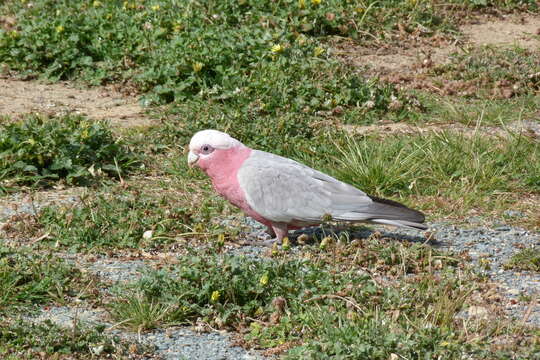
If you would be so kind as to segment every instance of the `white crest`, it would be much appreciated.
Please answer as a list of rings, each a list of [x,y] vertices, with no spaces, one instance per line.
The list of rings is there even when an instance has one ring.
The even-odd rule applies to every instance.
[[[189,145],[189,149],[193,151],[198,149],[204,145],[209,145],[217,149],[228,149],[233,147],[242,145],[241,142],[233,138],[229,135],[223,132],[211,129],[206,129],[208,130],[203,130],[196,133],[192,137]]]

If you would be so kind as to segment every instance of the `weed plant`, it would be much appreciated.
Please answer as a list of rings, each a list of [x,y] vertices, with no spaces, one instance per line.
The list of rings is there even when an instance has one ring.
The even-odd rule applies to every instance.
[[[55,180],[63,179],[69,184],[89,184],[101,175],[113,177],[122,176],[140,160],[120,140],[114,136],[108,124],[101,121],[91,121],[79,116],[69,115],[56,118],[50,118],[38,115],[31,115],[20,122],[7,122],[0,124],[0,190],[6,190],[17,185],[45,185],[50,184]]]
[[[101,194],[90,197],[84,197],[81,205],[70,207],[45,207],[39,217],[39,222],[46,232],[51,233],[51,239],[58,245],[69,248],[73,251],[82,251],[97,248],[135,248],[143,244],[143,234],[147,231],[152,231],[152,238],[147,246],[173,242],[175,234],[185,232],[191,233],[197,219],[192,219],[189,210],[181,207],[167,206],[168,199],[164,197],[159,199],[138,194],[134,198],[133,194],[126,193],[116,193],[114,198],[110,196]]]
[[[137,282],[116,288],[116,298],[110,305],[113,316],[125,325],[139,330],[167,325],[196,322],[216,328],[233,328],[243,333],[248,343],[266,348],[282,347],[289,350],[286,357],[320,359],[329,357],[387,359],[394,353],[409,358],[440,357],[447,359],[459,359],[466,353],[480,353],[489,349],[477,343],[463,343],[467,333],[455,318],[478,283],[473,282],[470,273],[460,270],[460,260],[451,254],[439,253],[422,244],[400,243],[375,236],[368,239],[354,241],[345,245],[335,241],[329,242],[327,247],[306,247],[302,249],[304,259],[294,259],[278,251],[272,260],[212,254],[213,250],[179,258],[178,263],[157,271],[150,272]],[[485,331],[501,331],[485,325]],[[373,276],[379,273],[386,274],[384,279]]]
[[[74,324],[75,328],[64,328],[49,321],[41,323],[35,323],[22,321],[12,322],[6,322],[0,321],[0,354],[5,360],[33,359],[46,357],[51,358],[90,359],[98,357],[104,358],[112,356],[120,358],[127,358],[145,351],[135,346],[131,346],[115,336],[108,336],[103,333],[104,326],[99,326],[94,328],[84,327]]]
[[[75,269],[53,255],[41,255],[33,254],[23,251],[14,251],[0,244],[0,315],[13,314],[14,311],[55,301],[62,302],[77,288],[77,282],[80,278],[80,273]]]
[[[540,249],[536,248],[528,248],[520,251],[513,255],[509,262],[505,264],[505,268],[511,269],[540,272]]]

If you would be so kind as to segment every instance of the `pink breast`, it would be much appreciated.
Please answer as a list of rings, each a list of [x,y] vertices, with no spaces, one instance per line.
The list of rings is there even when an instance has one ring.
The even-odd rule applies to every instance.
[[[253,218],[257,221],[269,226],[271,225],[270,221],[265,219],[251,208],[247,202],[245,194],[241,187],[237,178],[237,174],[243,163],[251,155],[251,149],[247,147],[236,147],[225,150],[216,150],[212,157],[212,161],[207,164],[201,164],[203,169],[212,180],[213,187],[217,192],[231,203],[241,209],[249,216]]]

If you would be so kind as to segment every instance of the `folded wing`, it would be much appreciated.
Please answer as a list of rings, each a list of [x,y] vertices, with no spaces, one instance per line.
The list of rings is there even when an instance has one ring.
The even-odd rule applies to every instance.
[[[424,214],[393,201],[371,197],[360,190],[325,174],[290,159],[261,151],[254,150],[251,155],[243,164],[238,173],[238,180],[246,196],[248,204],[259,214],[273,222],[280,222],[304,226],[320,223],[324,216],[328,214],[335,220],[344,221],[368,221],[386,224],[426,229],[425,225],[421,224],[424,220]]]

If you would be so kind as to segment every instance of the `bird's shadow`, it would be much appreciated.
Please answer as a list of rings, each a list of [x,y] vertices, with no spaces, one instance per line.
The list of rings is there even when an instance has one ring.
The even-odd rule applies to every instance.
[[[434,246],[441,246],[443,244],[435,239],[430,233],[425,233],[421,235],[413,235],[381,230],[374,230],[363,226],[351,227],[341,226],[314,227],[306,228],[294,231],[289,235],[289,239],[293,245],[299,245],[299,239],[303,234],[307,235],[308,242],[317,242],[326,237],[329,236],[339,239],[343,239],[351,241],[355,239],[367,239],[373,236],[377,236],[395,241],[428,244]]]

